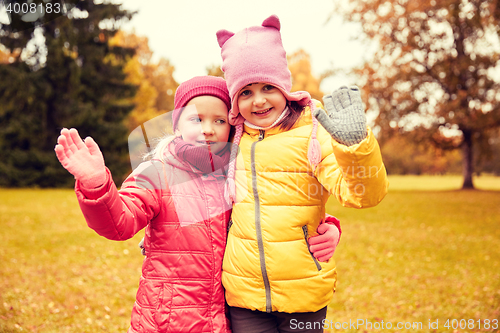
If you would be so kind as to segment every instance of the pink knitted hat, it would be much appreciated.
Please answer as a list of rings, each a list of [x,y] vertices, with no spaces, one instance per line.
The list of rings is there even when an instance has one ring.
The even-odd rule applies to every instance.
[[[222,68],[232,101],[232,108],[229,115],[229,122],[233,125],[241,124],[245,121],[238,111],[237,94],[242,88],[251,83],[261,82],[270,84],[279,88],[288,101],[297,101],[302,106],[307,105],[311,98],[309,93],[302,91],[291,93],[291,74],[287,65],[286,53],[283,47],[280,32],[280,20],[275,14],[263,21],[262,26],[249,27],[235,34],[226,30],[219,30],[216,34],[221,51],[223,63]]]
[[[216,97],[220,99],[225,103],[229,110],[231,107],[229,94],[225,80],[219,77],[211,76],[197,76],[180,84],[175,92],[174,101],[174,106],[175,108],[172,115],[173,129],[175,129],[183,109],[191,99],[195,98],[195,97],[207,95]]]
[[[235,134],[231,151],[230,162],[225,190],[225,196],[228,201],[236,201],[236,193],[235,176],[237,148],[243,133],[243,124],[245,120],[240,114],[237,101],[239,91],[248,84],[258,82],[271,84],[279,89],[288,101],[296,101],[302,106],[309,105],[312,112],[315,106],[309,93],[304,91],[291,92],[291,74],[287,66],[286,53],[283,47],[280,32],[280,20],[275,14],[264,20],[261,26],[247,28],[235,34],[226,30],[220,30],[216,33],[223,61],[222,66],[232,103],[232,107],[229,114],[229,123],[236,126]],[[313,127],[307,155],[310,164],[315,169],[321,159],[321,148],[317,136],[318,121],[312,116]]]

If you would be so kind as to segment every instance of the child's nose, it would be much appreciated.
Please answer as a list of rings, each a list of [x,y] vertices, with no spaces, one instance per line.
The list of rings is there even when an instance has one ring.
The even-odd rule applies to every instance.
[[[203,124],[202,127],[202,133],[205,135],[210,135],[214,133],[214,130],[212,125],[210,124]]]
[[[254,105],[257,106],[261,106],[265,104],[266,102],[266,97],[261,94],[256,94],[254,98]]]

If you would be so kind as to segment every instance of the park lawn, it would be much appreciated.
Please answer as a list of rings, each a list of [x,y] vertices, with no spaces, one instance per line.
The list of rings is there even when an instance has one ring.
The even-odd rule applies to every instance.
[[[330,329],[325,332],[351,332],[378,331],[401,332],[455,332],[443,326],[447,320],[457,328],[456,332],[469,332],[500,331],[500,250],[500,192],[483,190],[407,191],[400,181],[411,185],[417,178],[389,177],[399,190],[390,190],[386,197],[377,207],[359,210],[341,207],[334,198],[330,198],[327,211],[341,219],[343,235],[334,257],[337,263],[338,278],[337,289],[328,311],[327,324],[331,327],[341,327],[345,322],[343,330]],[[441,185],[439,177],[422,177],[418,186],[424,183],[431,184],[433,189],[446,186],[453,180],[444,178]],[[498,321],[497,329],[484,330],[485,319]],[[468,321],[469,328],[461,329],[453,319]],[[439,330],[429,329],[429,320],[434,323],[438,320]],[[395,329],[399,321],[408,327],[416,324],[410,329]],[[488,186],[499,186],[498,179],[489,179]],[[388,330],[388,321],[393,328]],[[361,325],[352,326],[353,321]]]
[[[327,211],[340,218],[343,230],[342,238],[335,255],[338,273],[337,291],[330,305],[326,325],[359,322],[358,330],[351,325],[339,330],[326,328],[325,332],[370,332],[368,320],[374,328],[391,323],[392,329],[383,329],[387,332],[433,332],[428,327],[429,321],[439,320],[439,332],[454,332],[444,327],[446,319],[474,319],[474,329],[460,329],[456,332],[484,331],[484,320],[499,319],[500,311],[500,191],[482,190],[474,191],[440,190],[436,183],[450,179],[421,177],[417,184],[433,184],[432,191],[406,191],[404,183],[415,181],[391,176],[391,190],[383,202],[376,207],[362,210],[341,207],[333,197],[329,202]],[[129,325],[131,309],[135,298],[143,258],[137,246],[144,232],[125,242],[113,242],[100,237],[87,227],[72,190],[0,189],[0,332],[125,332]],[[422,329],[395,330],[397,323],[422,323]],[[492,177],[487,183],[500,185],[499,180]],[[478,319],[482,326],[478,331]]]
[[[138,285],[143,257],[137,245],[144,234],[143,230],[131,240],[123,242],[111,241],[99,236],[87,226],[79,207],[73,190],[0,189],[0,237],[1,241],[0,254],[1,267],[0,272],[0,332],[117,332],[126,332],[130,322],[130,315]]]
[[[462,188],[463,178],[458,175],[425,176],[409,175],[394,175],[389,177],[390,181],[390,187],[391,191],[400,190],[409,191],[420,190],[424,191],[433,190],[454,190]],[[496,177],[491,175],[484,175],[479,177],[475,176],[473,179],[474,186],[478,189],[485,190],[493,190],[500,191],[500,177]]]

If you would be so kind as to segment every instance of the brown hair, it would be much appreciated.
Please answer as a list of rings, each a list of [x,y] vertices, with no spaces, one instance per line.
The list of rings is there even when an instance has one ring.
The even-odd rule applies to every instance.
[[[304,107],[299,105],[299,103],[295,101],[289,101],[288,104],[290,114],[283,119],[279,124],[280,128],[286,131],[291,129],[299,118],[304,110]]]

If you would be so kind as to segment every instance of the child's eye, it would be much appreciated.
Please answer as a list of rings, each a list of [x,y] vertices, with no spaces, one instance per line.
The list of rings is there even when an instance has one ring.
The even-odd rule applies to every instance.
[[[267,91],[267,90],[271,90],[276,88],[272,85],[266,85],[262,88]]]
[[[244,91],[240,92],[240,96],[247,96],[251,94],[251,91],[249,90],[242,90]]]
[[[225,120],[221,119],[215,121],[217,122],[215,123],[220,124],[224,124],[227,122]]]
[[[196,123],[201,122],[201,119],[198,117],[194,117],[190,119],[191,122],[195,122]]]

